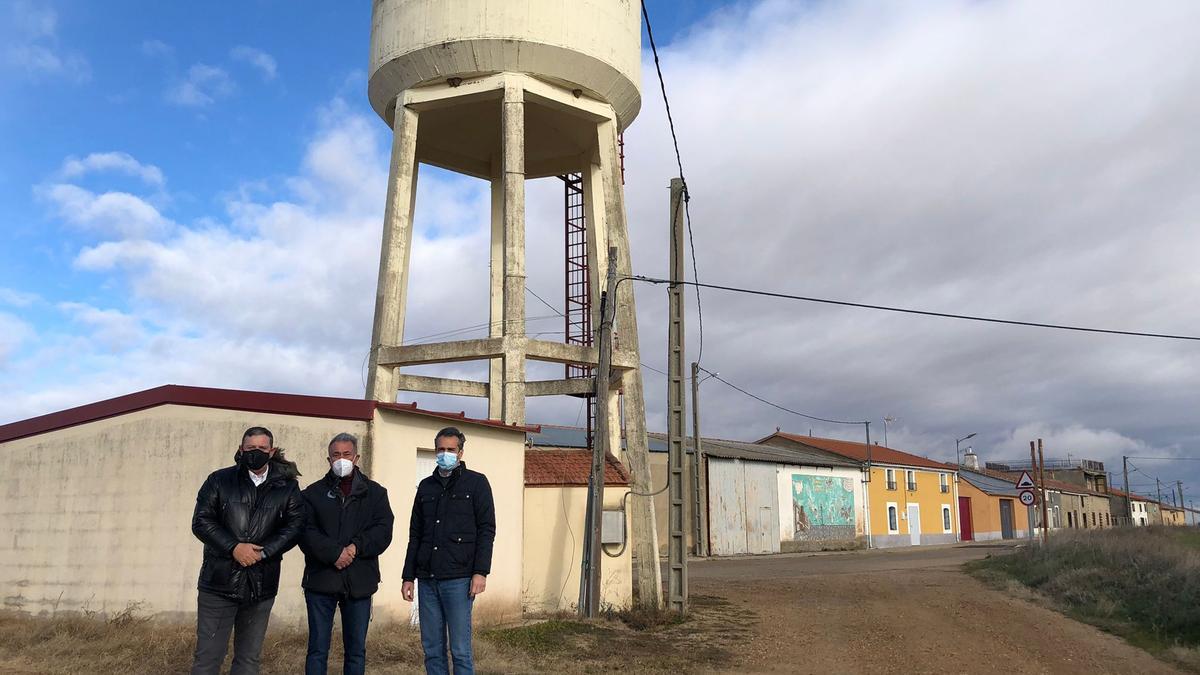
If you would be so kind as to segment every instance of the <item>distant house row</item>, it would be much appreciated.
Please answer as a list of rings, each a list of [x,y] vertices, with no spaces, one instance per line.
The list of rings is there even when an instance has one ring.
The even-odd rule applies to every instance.
[[[1031,537],[1041,525],[1041,507],[1022,506],[1015,484],[1024,466],[980,465],[973,453],[966,456],[967,465],[956,466],[881,445],[792,434],[778,430],[754,442],[707,438],[701,440],[702,462],[698,479],[700,524],[687,527],[688,548],[710,555],[738,555],[867,547],[880,548]],[[1187,521],[1185,509],[1131,494],[1127,511],[1124,492],[1109,488],[1102,463],[1083,461],[1070,465],[1060,462],[1046,475],[1046,512],[1050,529],[1103,528],[1131,522],[1136,525],[1185,525]],[[582,429],[547,426],[530,436],[531,450],[586,446]],[[667,484],[667,438],[661,434],[650,434],[652,482],[655,489]],[[660,550],[666,550],[668,497],[665,490],[655,496]],[[694,481],[688,461],[684,480]],[[686,450],[692,452],[691,439],[686,439]]]

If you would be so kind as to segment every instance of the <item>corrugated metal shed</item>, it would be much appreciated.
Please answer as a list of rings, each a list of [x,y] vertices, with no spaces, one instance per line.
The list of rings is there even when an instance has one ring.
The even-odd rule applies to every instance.
[[[586,430],[580,427],[543,425],[527,434],[527,441],[532,445],[538,447],[566,447],[587,448]],[[648,443],[650,452],[667,452],[666,441],[655,437],[662,435],[651,434]],[[624,439],[622,439],[622,448],[624,448]]]
[[[702,438],[701,443],[703,451],[707,456],[797,465],[828,467],[860,467],[859,463],[834,454],[815,449],[773,446],[722,439]],[[651,438],[665,443],[666,434],[650,433]],[[692,447],[691,438],[687,438],[685,444],[688,449]]]

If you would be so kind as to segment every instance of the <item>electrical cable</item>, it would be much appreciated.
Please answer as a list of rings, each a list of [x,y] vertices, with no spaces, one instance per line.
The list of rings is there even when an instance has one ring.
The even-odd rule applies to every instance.
[[[683,167],[677,134],[674,123],[653,31],[645,0],[641,0],[641,8],[652,53],[674,149],[682,187],[686,226],[693,269],[693,279],[698,282],[698,269],[689,207],[690,195]],[[697,306],[699,347],[696,363],[702,362],[704,342],[703,317],[700,290],[700,285],[695,288]],[[676,221],[673,217],[672,224]]]
[[[740,392],[745,395],[783,411],[811,420],[834,424],[851,425],[862,425],[868,423],[865,421],[850,421],[825,418],[808,414],[791,409],[768,400],[750,392],[724,379],[717,374],[702,367],[699,368],[710,375],[710,377]]]
[[[1061,324],[1014,320],[887,306],[804,296],[768,291],[686,281],[674,282],[669,280],[642,276],[632,276],[633,280],[657,284],[694,284],[701,287],[760,296],[891,312],[981,322],[1102,334],[1193,341],[1200,341],[1200,336],[1181,335],[1125,330],[1093,328]]]

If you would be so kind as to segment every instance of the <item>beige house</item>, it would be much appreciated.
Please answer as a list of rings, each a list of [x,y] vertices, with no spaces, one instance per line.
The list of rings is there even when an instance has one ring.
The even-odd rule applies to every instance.
[[[584,538],[583,526],[587,507],[587,488],[592,459],[591,451],[581,448],[530,448],[525,455],[525,509],[526,513],[524,581],[523,594],[525,611],[529,613],[545,613],[577,609]],[[632,572],[630,547],[613,542],[604,546],[606,554],[602,559],[601,591],[603,604],[612,607],[628,607],[632,597]],[[620,532],[612,532],[610,516],[609,534],[615,539],[624,539],[628,529],[628,515],[622,509],[623,496],[629,491],[629,476],[622,464],[610,454],[606,465],[604,509],[607,513],[619,516]]]
[[[321,478],[329,468],[324,457],[329,438],[343,430],[361,436],[364,471],[388,489],[396,524],[392,547],[380,558],[382,585],[375,599],[375,613],[381,620],[409,620],[412,607],[400,598],[401,574],[415,484],[434,469],[433,438],[438,429],[453,424],[467,435],[465,462],[488,476],[495,496],[498,530],[488,588],[477,604],[477,613],[494,620],[518,619],[525,604],[525,529],[554,530],[567,510],[527,509],[524,484],[525,434],[530,428],[418,409],[416,405],[168,385],[47,415],[0,426],[0,448],[8,458],[21,457],[0,479],[0,592],[4,608],[40,614],[61,610],[119,611],[133,604],[154,615],[181,616],[194,613],[202,547],[189,530],[196,492],[209,472],[230,464],[245,427],[265,425],[302,471],[301,487]],[[280,591],[273,620],[303,624],[305,611],[300,582],[304,558],[297,548],[284,556]],[[565,579],[545,577],[544,585],[562,585]]]

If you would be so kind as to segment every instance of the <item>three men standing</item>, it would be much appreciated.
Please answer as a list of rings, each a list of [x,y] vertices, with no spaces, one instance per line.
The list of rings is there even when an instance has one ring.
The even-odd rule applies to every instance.
[[[358,467],[358,439],[350,433],[340,433],[328,445],[329,472],[302,492],[308,511],[308,521],[299,545],[305,556],[305,567],[302,585],[305,590],[309,632],[306,673],[320,675],[326,672],[335,609],[340,607],[344,650],[344,674],[365,672],[366,638],[371,615],[371,596],[377,591],[380,580],[378,558],[391,543],[394,518],[385,488],[368,478]]]
[[[448,674],[447,637],[456,675],[473,674],[472,625],[473,599],[486,589],[496,531],[495,511],[491,487],[485,475],[467,469],[462,459],[466,437],[455,427],[446,427],[436,434],[437,469],[418,484],[410,522],[410,535],[403,572],[402,596],[411,603],[414,595],[414,580],[418,580],[418,613],[427,674],[433,675]]]
[[[192,669],[193,675],[217,674],[226,655],[231,630],[235,639],[231,675],[250,675],[258,672],[264,638],[279,583],[281,556],[296,544],[305,523],[304,507],[297,481],[299,470],[274,446],[272,433],[264,427],[251,427],[245,431],[235,455],[235,465],[212,472],[199,490],[191,527],[194,535],[205,544],[198,584],[197,640]]]

